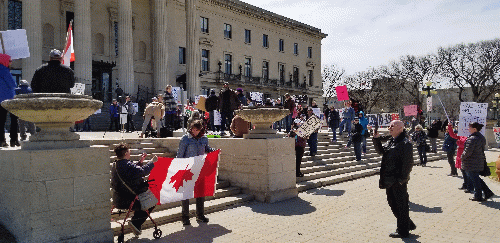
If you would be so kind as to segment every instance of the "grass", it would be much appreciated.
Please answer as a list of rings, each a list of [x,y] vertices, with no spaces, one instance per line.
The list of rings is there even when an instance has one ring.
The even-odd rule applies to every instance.
[[[493,179],[498,181],[497,174],[495,173],[496,169],[496,163],[494,162],[489,162],[491,163],[487,163],[489,168],[491,172],[491,176],[489,177],[493,178]]]

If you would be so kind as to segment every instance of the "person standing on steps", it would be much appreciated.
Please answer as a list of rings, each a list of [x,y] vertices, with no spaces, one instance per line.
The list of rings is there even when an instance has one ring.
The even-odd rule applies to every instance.
[[[351,132],[351,125],[353,120],[355,116],[355,112],[353,108],[351,107],[351,103],[352,102],[348,101],[346,102],[345,103],[345,108],[343,112],[343,118],[340,124],[339,135],[340,136],[342,136],[343,131]],[[345,125],[345,130],[344,128]]]
[[[420,165],[425,167],[427,162],[427,158],[426,151],[427,144],[426,141],[427,137],[424,131],[423,132],[423,128],[420,124],[415,127],[415,131],[412,136],[412,140],[417,146],[417,148],[420,160]]]
[[[381,136],[376,132],[372,138],[376,153],[382,155],[382,160],[380,172],[379,188],[386,190],[388,204],[397,220],[397,228],[395,232],[388,235],[393,238],[405,238],[409,237],[409,231],[416,229],[416,226],[410,218],[409,213],[409,198],[407,186],[410,179],[410,175],[413,165],[413,150],[411,142],[408,140],[407,135],[404,129],[404,124],[399,120],[393,120],[389,126],[389,136]],[[386,142],[382,144],[385,140]]]
[[[10,68],[12,61],[9,55],[0,53],[0,103],[4,101],[4,100],[13,99],[15,95],[15,89],[17,85],[15,81],[10,72]],[[8,112],[7,110],[0,105],[0,142],[2,147],[8,147],[5,136],[5,129],[4,129]],[[10,133],[10,147],[20,146],[18,139],[17,126],[17,118],[14,114],[10,113],[11,122]]]
[[[332,143],[336,143],[337,142],[336,135],[336,130],[337,130],[339,126],[340,120],[339,112],[332,106],[330,107],[330,111],[328,115],[328,124],[331,130],[332,130],[333,136],[331,141]]]
[[[110,122],[110,124],[108,130],[110,131],[114,130],[113,129],[113,123],[115,128],[114,129],[116,132],[120,131],[119,116],[120,107],[115,98],[114,100],[113,98],[112,103],[109,108]]]
[[[204,135],[205,131],[205,128],[202,120],[198,119],[199,120],[193,120],[189,125],[189,129],[187,133],[182,137],[179,144],[179,148],[177,154],[177,158],[188,158],[197,156],[216,151],[208,145],[208,138]],[[198,222],[207,223],[210,221],[204,214],[204,205],[205,197],[200,197],[196,199],[196,217]],[[184,226],[191,225],[189,218],[189,200],[182,200],[182,221]]]

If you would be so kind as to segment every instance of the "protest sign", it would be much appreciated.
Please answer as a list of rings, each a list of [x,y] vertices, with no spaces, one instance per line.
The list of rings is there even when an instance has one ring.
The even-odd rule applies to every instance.
[[[314,113],[317,117],[321,117],[321,112],[320,108],[312,108],[313,112],[313,115]]]
[[[468,128],[471,123],[477,122],[481,124],[486,125],[486,120],[488,105],[487,103],[463,102],[462,102],[460,106],[460,110],[458,130],[458,136],[469,136],[470,134]],[[485,135],[485,129],[481,129],[481,134]]]
[[[293,96],[294,98],[295,103],[307,103],[308,97],[307,95],[295,95]]]
[[[180,105],[182,104],[181,97],[181,93],[182,91],[180,87],[172,87],[172,95],[177,104]]]
[[[198,100],[197,100],[195,108],[200,109],[198,110],[206,111],[205,105],[206,103],[206,97],[204,96],[197,96],[198,98]]]
[[[371,126],[377,126],[378,124],[378,115],[376,114],[365,114],[365,118],[368,120],[368,124]]]
[[[192,112],[196,109],[191,106],[187,105],[184,106],[185,110],[185,114],[189,117],[190,117],[192,113]]]
[[[417,116],[418,110],[417,105],[410,105],[408,106],[404,106],[404,112],[405,116]]]
[[[3,46],[3,51],[10,56],[12,60],[30,57],[28,41],[27,37],[26,30],[22,29],[18,29],[15,30],[0,31],[1,35],[1,42]]]
[[[263,101],[263,93],[257,92],[250,92],[250,96],[252,101],[261,102]]]
[[[85,84],[81,83],[75,83],[74,87],[70,88],[71,95],[72,94],[84,94],[85,86]]]
[[[204,97],[206,101],[207,96],[205,95],[196,95],[195,98],[194,104],[198,104],[199,101],[201,97]]]
[[[301,137],[305,138],[309,136],[313,133],[320,129],[322,125],[321,121],[318,117],[314,116],[311,116],[308,120],[303,123],[297,130],[296,134]]]
[[[399,114],[397,113],[384,113],[380,114],[366,114],[365,117],[368,121],[368,125],[373,126],[389,126],[391,122],[395,120],[399,120]]]
[[[213,111],[214,117],[214,125],[216,126],[220,126],[221,124],[222,118],[220,112],[219,112],[216,110]]]
[[[348,92],[347,90],[347,86],[343,85],[345,86],[338,86],[334,89],[336,90],[337,96],[338,101],[349,100]]]
[[[500,127],[494,127],[493,130],[495,137],[495,139],[496,143],[500,143]]]

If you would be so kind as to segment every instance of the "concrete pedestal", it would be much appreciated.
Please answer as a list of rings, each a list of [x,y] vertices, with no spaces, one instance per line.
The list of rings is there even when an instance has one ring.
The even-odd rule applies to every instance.
[[[110,226],[110,189],[109,148],[101,146],[83,148],[36,150],[6,149],[0,150],[0,180],[3,184],[0,188],[0,221],[16,238],[17,242],[113,242],[113,236]]]

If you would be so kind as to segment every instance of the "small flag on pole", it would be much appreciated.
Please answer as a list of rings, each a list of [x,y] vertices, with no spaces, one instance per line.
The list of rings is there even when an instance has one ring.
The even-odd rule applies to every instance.
[[[72,25],[72,21],[71,21],[68,28],[67,34],[66,43],[63,55],[63,59],[62,64],[69,67],[70,66],[70,62],[74,62],[75,60],[74,50]]]

